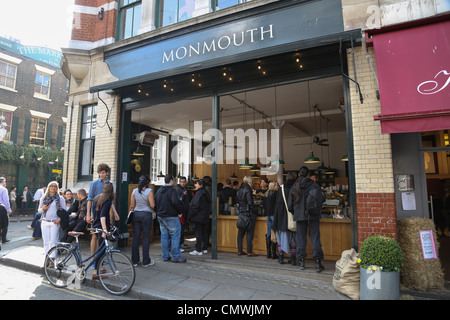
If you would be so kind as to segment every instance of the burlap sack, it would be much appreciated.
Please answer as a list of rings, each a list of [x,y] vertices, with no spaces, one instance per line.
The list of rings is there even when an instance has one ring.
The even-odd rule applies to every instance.
[[[355,300],[358,300],[360,296],[360,268],[357,262],[359,256],[353,248],[352,249],[343,251],[341,257],[341,259],[336,262],[336,267],[335,272],[333,278],[333,285],[336,290],[341,293]]]

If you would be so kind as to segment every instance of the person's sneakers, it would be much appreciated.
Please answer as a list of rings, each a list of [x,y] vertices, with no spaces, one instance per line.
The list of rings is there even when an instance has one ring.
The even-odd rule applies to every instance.
[[[172,259],[172,262],[175,263],[185,263],[187,260],[184,258],[181,257],[177,259]]]
[[[145,264],[145,266],[143,263],[142,267],[146,268],[150,266],[153,266],[155,263],[152,259],[149,264]]]
[[[203,254],[207,254],[209,252],[207,250],[203,250]]]
[[[29,225],[25,227],[29,230],[34,230],[33,226],[32,228],[31,225]]]
[[[203,255],[203,253],[201,251],[199,252],[195,250],[194,250],[188,254],[193,255]]]

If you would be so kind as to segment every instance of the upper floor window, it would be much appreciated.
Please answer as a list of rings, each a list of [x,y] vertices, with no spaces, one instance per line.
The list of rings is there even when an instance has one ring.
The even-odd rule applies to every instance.
[[[120,39],[124,39],[132,37],[137,35],[141,24],[141,14],[142,4],[141,0],[120,0]]]
[[[169,25],[186,20],[192,18],[195,8],[195,0],[161,0],[159,4],[159,24],[161,27]]]
[[[0,87],[4,87],[15,90],[16,78],[17,70],[17,66],[4,61],[0,60]]]
[[[219,10],[242,3],[247,2],[247,0],[213,0],[215,3],[215,10]]]
[[[35,87],[34,92],[36,97],[42,97],[48,99],[49,99],[50,93],[50,86],[51,76],[47,74],[38,71],[36,74],[35,83]]]

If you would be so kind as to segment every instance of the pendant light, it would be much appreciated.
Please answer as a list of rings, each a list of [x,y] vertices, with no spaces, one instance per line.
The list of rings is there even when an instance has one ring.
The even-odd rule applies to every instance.
[[[233,171],[232,177],[231,175],[229,179],[233,180],[237,180],[238,178]]]
[[[309,117],[309,123],[310,141],[310,152],[309,156],[304,159],[304,163],[308,164],[319,163],[320,163],[320,159],[314,156],[312,149],[312,138],[313,140],[311,133],[311,119],[310,100],[310,92],[309,81],[307,82],[308,88],[308,99]]]
[[[341,161],[347,162],[348,160],[348,154],[347,154],[343,156],[342,155]]]
[[[330,149],[328,149],[328,165],[329,165],[327,169],[325,170],[325,174],[336,174],[337,170],[336,169],[332,169],[331,167],[330,156]],[[329,119],[327,119],[326,127],[327,131],[327,141],[329,141],[328,138],[329,138],[328,135],[328,123]]]
[[[239,169],[243,169],[245,170],[249,169],[253,167],[249,162],[249,161],[248,157],[245,157],[244,164],[243,162],[240,166],[239,164]]]

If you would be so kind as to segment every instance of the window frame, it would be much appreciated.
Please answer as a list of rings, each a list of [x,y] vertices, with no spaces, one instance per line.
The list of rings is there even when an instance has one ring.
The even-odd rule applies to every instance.
[[[34,82],[34,97],[43,99],[50,100],[50,95],[52,79],[52,75],[39,70],[37,70]],[[41,86],[41,89],[44,87],[46,87],[47,88],[44,83],[44,80],[46,76],[48,76],[48,94],[47,95],[40,93],[43,91],[41,90],[41,92],[36,92],[36,89],[37,85]],[[43,76],[43,80],[42,84],[38,83],[37,80],[38,74],[40,74]]]
[[[3,76],[7,79],[11,79],[12,78],[8,78],[8,67],[11,66],[15,68],[14,79],[14,83],[12,88],[6,85],[6,79],[5,81],[5,85],[4,85],[0,83],[0,88],[13,91],[16,91],[17,75],[18,69],[18,65],[7,61],[2,59],[0,59],[0,62],[6,64],[6,74]]]
[[[95,172],[93,171],[95,170],[93,165],[94,161],[95,147],[96,134],[97,124],[97,103],[92,104],[81,106],[80,141],[80,149],[78,165],[78,176],[79,180],[92,180]],[[91,142],[90,149],[89,162],[88,166],[89,174],[83,174],[85,154],[86,150],[85,144],[86,140]],[[84,125],[89,125],[89,137],[83,137]],[[85,112],[88,108],[92,108],[88,116],[88,119],[85,118]]]
[[[48,123],[48,119],[41,117],[36,116],[32,116],[31,119],[30,134],[29,141],[29,145],[34,146],[42,147],[46,147],[46,140]],[[37,135],[33,136],[33,133],[39,132],[43,132],[38,130],[41,121],[44,121],[44,125],[43,136],[42,138],[37,136]],[[34,131],[33,129],[33,123],[34,123],[36,119],[38,122]],[[34,143],[32,142],[34,142],[41,141],[42,141],[42,144]],[[33,139],[38,140],[37,141],[33,141]]]
[[[8,129],[5,129],[7,132],[3,138],[3,139],[0,140],[0,142],[9,142],[11,139],[12,127],[13,117],[13,113],[15,113],[11,110],[7,110],[2,108],[0,108],[0,130],[3,126],[3,122],[6,123],[6,127],[9,127],[9,131]],[[9,118],[9,124],[7,120],[7,119]]]
[[[119,0],[118,19],[117,27],[116,32],[116,40],[118,41],[123,40],[137,36],[139,31],[142,20],[142,15],[139,16],[139,22],[136,31],[134,25],[136,20],[134,18],[132,21],[132,35],[125,38],[126,13],[128,9],[133,9],[133,19],[135,15],[134,11],[137,6],[141,6],[140,11],[142,14],[142,0],[125,0],[130,1],[126,4],[123,4],[124,0]]]

